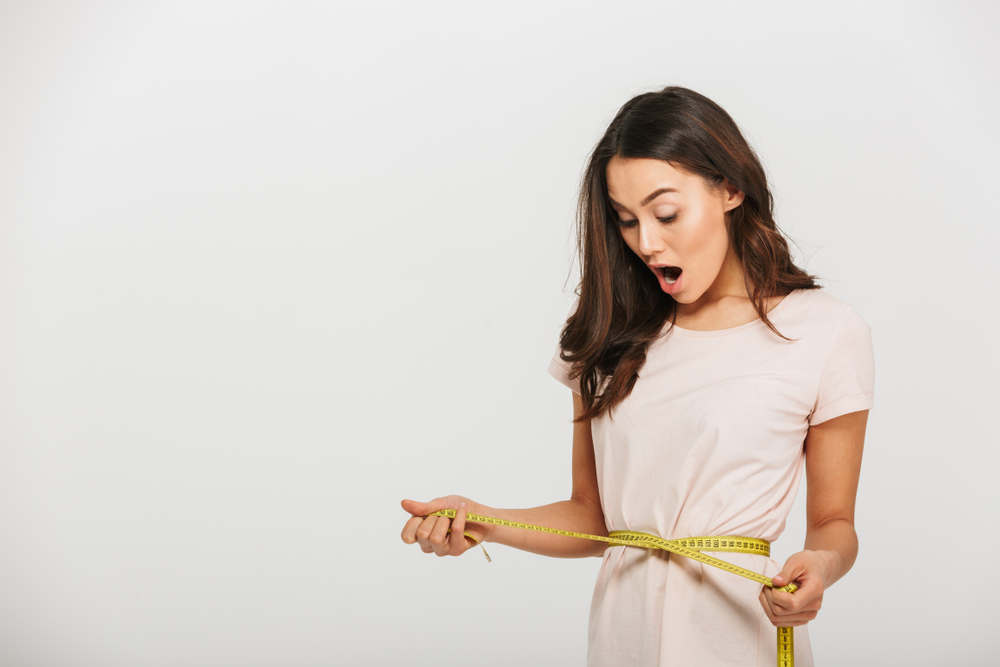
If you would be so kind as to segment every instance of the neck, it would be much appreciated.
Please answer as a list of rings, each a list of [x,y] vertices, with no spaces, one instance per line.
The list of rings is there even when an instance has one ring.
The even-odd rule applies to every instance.
[[[725,260],[717,278],[705,293],[695,302],[688,304],[676,303],[676,311],[678,316],[690,316],[700,313],[706,309],[713,310],[724,300],[732,298],[749,301],[750,297],[745,283],[743,266],[730,247]]]

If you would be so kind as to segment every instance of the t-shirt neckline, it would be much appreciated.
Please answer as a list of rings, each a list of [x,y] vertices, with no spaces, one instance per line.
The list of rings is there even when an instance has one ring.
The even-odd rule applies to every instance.
[[[702,337],[721,336],[728,335],[755,328],[760,326],[764,326],[763,320],[759,318],[739,326],[717,330],[698,330],[686,329],[676,325],[670,325],[668,321],[667,331],[674,331],[685,336]],[[780,315],[795,298],[805,290],[799,289],[795,289],[785,296],[772,310],[767,313],[769,319],[773,321],[776,316]]]

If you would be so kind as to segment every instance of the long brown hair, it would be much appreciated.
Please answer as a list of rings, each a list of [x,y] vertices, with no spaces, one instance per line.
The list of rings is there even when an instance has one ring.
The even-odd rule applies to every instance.
[[[676,320],[676,301],[660,289],[654,276],[622,240],[617,217],[607,195],[606,168],[612,157],[658,159],[700,176],[712,187],[727,181],[746,195],[741,205],[729,212],[729,242],[743,268],[747,290],[756,312],[770,330],[783,338],[765,314],[766,298],[785,295],[796,289],[819,288],[812,277],[793,264],[786,241],[773,220],[773,202],[760,161],[727,112],[706,97],[682,87],[667,87],[660,91],[638,95],[622,106],[592,154],[582,182],[578,206],[578,250],[581,272],[578,307],[568,319],[560,335],[561,357],[574,366],[570,377],[579,378],[585,411],[575,422],[607,414],[631,393],[646,357],[647,347],[661,332],[668,319]]]

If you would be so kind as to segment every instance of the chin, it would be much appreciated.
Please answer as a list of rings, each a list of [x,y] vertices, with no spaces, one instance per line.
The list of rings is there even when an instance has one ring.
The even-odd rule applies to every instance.
[[[692,298],[686,294],[678,294],[676,295],[671,295],[674,301],[686,305],[692,303],[698,299]]]

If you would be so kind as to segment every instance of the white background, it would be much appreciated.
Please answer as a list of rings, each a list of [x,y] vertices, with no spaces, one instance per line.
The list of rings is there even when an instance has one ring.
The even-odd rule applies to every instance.
[[[476,550],[459,559],[437,559],[401,542],[401,499],[460,493],[496,507],[534,506],[568,497],[572,397],[546,370],[573,294],[573,212],[578,182],[589,151],[621,104],[637,93],[676,83],[706,94],[732,113],[762,156],[796,260],[860,313],[873,328],[878,379],[858,502],[859,561],[828,594],[810,635],[820,665],[984,665],[996,651],[997,455],[997,224],[999,7],[989,2],[677,3],[190,3],[0,2],[0,664],[17,666],[583,664],[590,596],[599,560],[552,560],[494,545],[490,566]],[[780,560],[802,547],[802,492],[776,553]]]

